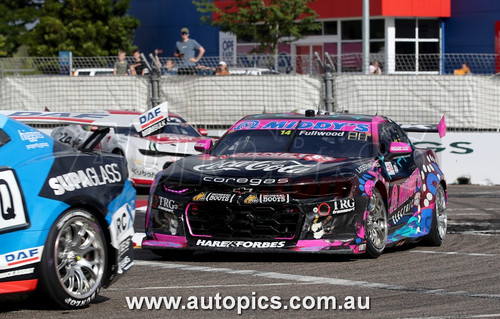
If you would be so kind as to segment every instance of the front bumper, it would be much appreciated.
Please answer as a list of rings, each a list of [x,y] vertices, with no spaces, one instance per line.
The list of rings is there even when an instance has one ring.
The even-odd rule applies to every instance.
[[[144,238],[141,248],[155,250],[179,250],[237,252],[249,252],[253,253],[257,252],[276,253],[294,252],[305,253],[324,253],[347,254],[355,254],[364,253],[366,249],[366,242],[361,240],[357,244],[355,240],[327,240],[323,239],[309,240],[300,240],[295,243],[288,243],[285,241],[252,241],[242,240],[238,241],[198,239],[192,243],[188,243],[187,237],[162,235],[157,234],[154,239]]]
[[[168,193],[158,189],[150,198],[146,219],[146,236],[142,243],[142,248],[155,250],[166,249],[262,252],[348,253],[353,254],[364,253],[366,249],[364,222],[367,215],[368,198],[366,196],[357,198],[327,198],[298,200],[287,196],[286,203],[262,203],[262,198],[259,193],[241,195],[218,193],[203,193],[186,195],[173,192]]]

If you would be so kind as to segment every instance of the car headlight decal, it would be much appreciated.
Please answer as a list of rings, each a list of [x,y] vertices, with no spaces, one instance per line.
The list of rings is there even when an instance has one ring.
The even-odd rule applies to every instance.
[[[176,186],[168,186],[168,188],[164,183],[163,188],[166,192],[168,192],[176,194],[182,194],[188,191],[190,189],[188,188]]]

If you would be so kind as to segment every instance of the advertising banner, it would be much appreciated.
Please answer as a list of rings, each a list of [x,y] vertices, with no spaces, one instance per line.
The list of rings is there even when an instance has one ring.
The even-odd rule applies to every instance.
[[[471,184],[490,185],[500,185],[500,172],[496,166],[500,161],[500,151],[495,142],[500,140],[500,133],[492,133],[482,132],[478,133],[470,132],[449,132],[441,139],[437,133],[408,133],[410,138],[417,147],[433,149],[437,155],[442,169],[446,177],[448,184],[457,183],[463,180],[470,180]]]
[[[236,37],[234,34],[227,32],[219,32],[219,44],[220,60],[225,62],[229,65],[233,65],[236,64]]]

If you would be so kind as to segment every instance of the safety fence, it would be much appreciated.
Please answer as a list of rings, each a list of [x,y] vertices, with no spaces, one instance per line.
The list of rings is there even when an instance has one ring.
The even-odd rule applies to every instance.
[[[435,124],[445,115],[448,126],[460,130],[487,130],[492,131],[500,129],[500,76],[406,75],[382,75],[342,74],[333,76],[333,110],[340,112],[387,115],[399,123],[424,124]],[[226,128],[245,115],[275,112],[288,112],[298,109],[324,109],[325,84],[321,76],[283,74],[277,75],[262,75],[202,76],[159,76],[159,101],[168,101],[172,112],[177,113],[193,124],[208,128]],[[38,76],[9,76],[0,78],[0,110],[31,110],[35,111],[72,112],[112,109],[144,111],[152,106],[151,80],[148,76],[140,77],[125,76],[95,77]]]
[[[334,107],[336,111],[343,112],[386,115],[399,123],[424,124],[437,124],[441,117],[445,115],[447,124],[450,128],[464,130],[500,130],[500,76],[483,76],[421,75],[417,76],[399,75],[384,75],[380,76],[360,75],[341,75],[334,77]]]
[[[24,110],[41,111],[48,110],[58,112],[76,112],[108,109],[145,110],[151,107],[150,101],[150,80],[146,77],[117,76],[113,77],[79,77],[57,76],[11,76],[0,78],[0,110]]]

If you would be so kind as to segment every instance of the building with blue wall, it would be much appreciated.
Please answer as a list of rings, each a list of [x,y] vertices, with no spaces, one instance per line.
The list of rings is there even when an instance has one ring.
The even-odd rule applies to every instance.
[[[495,53],[495,22],[500,20],[500,1],[496,0],[451,0],[451,14],[450,18],[445,19],[445,39],[444,41],[446,53],[487,53],[491,54]]]
[[[382,37],[370,39],[371,52],[385,55],[387,73],[402,72],[418,73],[453,72],[460,60],[455,63],[432,61],[423,70],[418,60],[422,54],[459,53],[473,53],[500,54],[495,51],[495,23],[500,26],[500,0],[370,0],[370,10],[372,25],[382,29],[377,34]],[[146,54],[151,53],[157,48],[161,50],[160,57],[173,56],[176,41],[180,40],[180,29],[187,26],[190,30],[190,37],[197,40],[206,50],[205,56],[219,56],[219,29],[200,22],[201,15],[191,0],[131,0],[130,13],[141,21],[141,25],[136,31],[134,43]],[[326,52],[341,57],[347,54],[361,54],[361,37],[345,38],[344,28],[351,27],[360,32],[362,5],[362,0],[318,0],[312,4],[319,15],[319,20],[323,25],[322,34],[309,36],[293,44],[280,46],[280,53],[295,55],[312,55],[313,51]],[[250,51],[255,44],[237,42],[236,47],[237,54],[244,54]],[[398,62],[398,57],[413,56],[417,63]],[[337,69],[358,69],[359,65],[351,65],[341,62]],[[419,37],[424,27],[431,36],[427,35]],[[500,34],[497,34],[497,48],[500,48]],[[491,59],[487,72],[494,67]],[[429,26],[438,31],[429,32]],[[408,25],[413,25],[415,30],[408,29]],[[386,59],[396,56],[391,61]]]
[[[200,23],[201,14],[197,11],[196,6],[192,4],[191,0],[131,0],[130,14],[139,19],[141,24],[135,33],[134,45],[138,46],[141,51],[146,54],[153,53],[155,49],[159,49],[164,52],[159,55],[166,56],[173,56],[176,41],[180,41],[180,30],[184,27],[188,27],[190,31],[190,38],[197,40],[206,50],[205,56],[217,56],[219,53],[219,29],[205,24]]]

